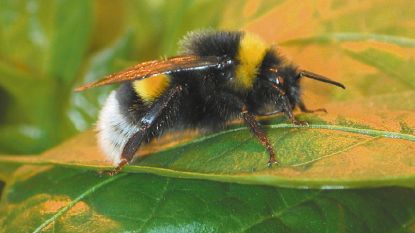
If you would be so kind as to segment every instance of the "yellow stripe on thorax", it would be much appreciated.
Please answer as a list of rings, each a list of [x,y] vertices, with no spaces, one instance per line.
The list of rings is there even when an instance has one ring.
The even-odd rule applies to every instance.
[[[239,49],[236,57],[240,63],[236,68],[236,84],[238,88],[247,89],[252,88],[255,79],[258,74],[261,63],[265,55],[267,48],[266,44],[258,38],[250,34],[245,34],[240,42]]]
[[[141,80],[133,81],[132,85],[137,95],[142,98],[145,102],[151,103],[152,102],[160,96],[166,90],[169,85],[170,81],[170,77],[168,75],[162,74],[149,78],[148,78]]]

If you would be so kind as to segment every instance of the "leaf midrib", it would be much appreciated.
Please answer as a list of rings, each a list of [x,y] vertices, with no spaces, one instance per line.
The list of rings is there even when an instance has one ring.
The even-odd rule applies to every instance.
[[[293,128],[304,129],[323,129],[328,130],[341,131],[350,133],[366,135],[374,137],[379,137],[405,140],[415,142],[415,135],[405,133],[401,133],[389,131],[365,128],[361,128],[339,125],[317,124],[310,124],[306,126],[300,126],[291,124],[281,123],[283,124],[269,125],[262,125],[263,128],[280,129],[286,128],[287,129]],[[108,168],[112,166],[92,165],[88,165],[74,162],[72,163],[63,163],[56,160],[50,159],[45,159],[40,156],[31,155],[26,156],[0,155],[0,163],[28,164],[41,165],[57,165],[73,167],[92,168]],[[198,143],[207,140],[230,133],[248,130],[245,126],[226,130],[220,132],[200,137],[191,141],[181,144],[175,148]],[[145,167],[144,165],[139,167]],[[138,165],[131,165],[134,166]]]
[[[402,181],[415,179],[412,175],[391,176],[373,179],[369,178],[365,179],[345,181],[334,181],[330,179],[325,179],[311,180],[303,178],[293,179],[287,180],[280,176],[261,173],[247,175],[246,173],[226,174],[202,173],[203,172],[177,170],[170,168],[156,167],[137,165],[126,166],[123,172],[143,172],[155,174],[168,177],[172,177],[198,179],[226,182],[234,182],[248,184],[258,184],[285,187],[304,187],[305,182],[308,188],[313,187],[322,187],[343,188],[360,187],[362,182],[367,186],[383,186],[392,183],[396,185],[402,184]],[[311,124],[307,126],[298,126],[290,124],[279,124],[275,125],[264,125],[263,128],[280,129],[284,128],[315,129],[320,129],[340,131],[366,135],[379,138],[380,137],[405,140],[415,142],[415,136],[410,134],[379,130],[373,129],[361,128],[339,125],[317,124]],[[0,156],[0,163],[28,164],[43,165],[57,165],[65,167],[79,168],[93,170],[111,169],[111,166],[88,164],[77,162],[63,162],[56,159],[46,159],[39,156]],[[179,145],[184,146],[200,142],[226,134],[249,129],[243,127],[230,129],[213,134],[198,138],[189,142]]]
[[[365,128],[361,128],[346,126],[339,125],[317,124],[310,124],[307,126],[298,126],[298,125],[282,123],[283,124],[269,125],[262,125],[262,127],[267,128],[275,129],[288,128],[286,129],[293,128],[301,128],[318,129],[322,129],[340,131],[371,136],[376,137],[381,137],[407,140],[415,142],[415,135],[408,134],[388,131],[380,130]],[[236,132],[244,130],[249,130],[245,127],[239,127],[235,128],[226,130],[216,133],[201,137],[186,143],[181,144],[180,146],[183,146],[197,143],[202,142],[205,140],[213,138],[230,133]]]

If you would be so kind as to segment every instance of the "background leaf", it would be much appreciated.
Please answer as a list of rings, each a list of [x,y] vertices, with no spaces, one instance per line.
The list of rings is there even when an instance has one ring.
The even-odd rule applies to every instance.
[[[90,2],[82,1],[31,1],[25,2],[3,1],[0,13],[2,26],[0,40],[1,45],[14,45],[1,47],[0,72],[2,76],[0,83],[6,94],[11,96],[12,102],[9,109],[4,109],[7,114],[0,126],[1,130],[8,133],[1,134],[1,145],[0,150],[17,153],[38,152],[50,147],[75,132],[66,114],[67,102],[73,83],[78,72],[88,45],[92,19]],[[9,132],[13,136],[8,138]]]

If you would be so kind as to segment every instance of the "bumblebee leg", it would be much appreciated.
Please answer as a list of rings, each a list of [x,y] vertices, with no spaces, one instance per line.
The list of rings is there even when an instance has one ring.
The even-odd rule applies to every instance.
[[[292,112],[292,108],[293,109],[287,97],[285,92],[275,84],[272,84],[272,87],[279,93],[282,100],[284,112],[293,124],[298,125],[308,125],[308,123],[303,121],[298,121],[294,116]]]
[[[302,100],[298,103],[298,105],[299,109],[303,112],[308,113],[320,112],[324,112],[327,113],[327,110],[324,108],[315,109],[311,110],[307,108]]]
[[[272,145],[266,135],[262,130],[260,127],[259,123],[258,123],[253,115],[247,111],[246,106],[242,111],[242,117],[244,120],[247,126],[250,128],[252,133],[256,136],[264,147],[265,147],[269,154],[269,158],[268,165],[270,167],[274,164],[278,163],[277,159],[276,161],[275,153],[273,149]]]
[[[113,170],[108,172],[109,175],[113,175],[117,174],[122,170],[124,166],[128,165],[134,157],[134,156],[144,139],[146,138],[151,127],[154,126],[159,118],[164,112],[169,105],[169,104],[182,90],[182,86],[178,85],[173,87],[165,94],[161,98],[155,102],[153,104],[149,111],[142,117],[139,123],[140,127],[138,131],[131,137],[130,137],[125,145],[121,154],[121,161],[117,167]]]
[[[290,103],[287,97],[285,96],[283,96],[283,104],[284,112],[291,122],[295,125],[304,126],[308,126],[308,123],[304,121],[300,121],[296,119],[292,111],[292,108]]]

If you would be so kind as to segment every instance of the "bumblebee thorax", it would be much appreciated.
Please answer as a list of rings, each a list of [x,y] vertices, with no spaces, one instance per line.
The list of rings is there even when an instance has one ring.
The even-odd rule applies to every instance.
[[[235,87],[239,90],[247,90],[252,89],[254,82],[260,71],[261,64],[266,53],[268,49],[268,46],[262,40],[255,36],[250,34],[244,34],[240,41],[238,51],[236,55],[237,65],[235,68]]]

